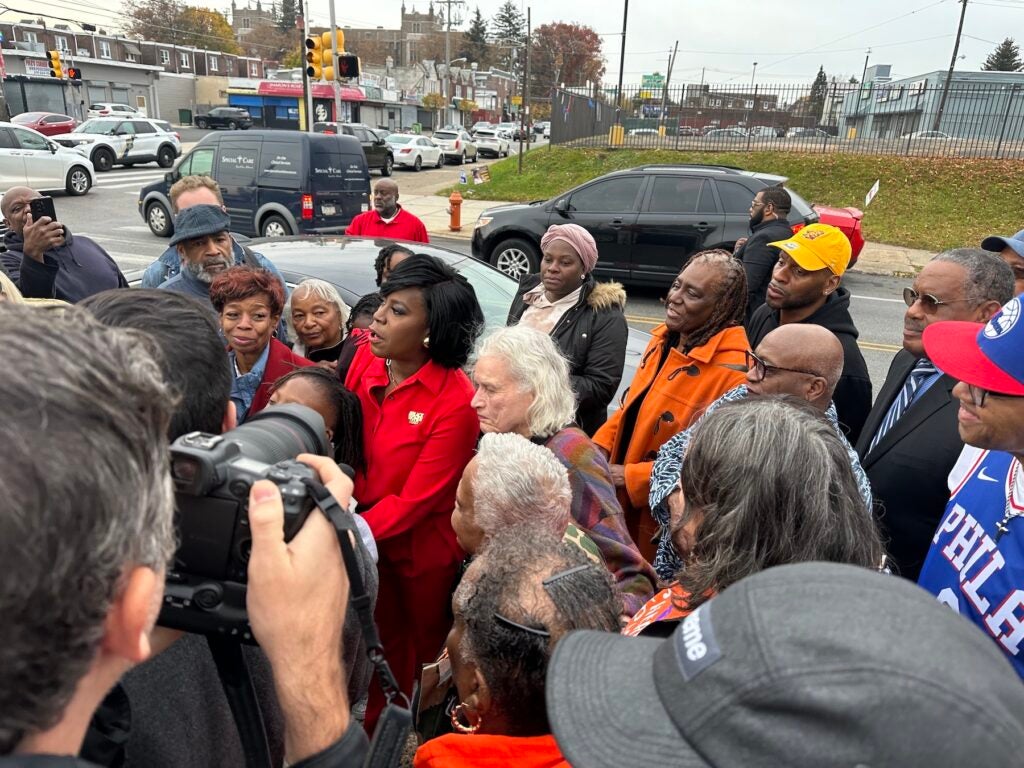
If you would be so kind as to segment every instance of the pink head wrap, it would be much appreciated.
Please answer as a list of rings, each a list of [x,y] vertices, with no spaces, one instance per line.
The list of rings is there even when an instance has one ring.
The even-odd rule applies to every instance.
[[[598,259],[598,253],[595,240],[589,232],[581,226],[572,223],[561,225],[553,225],[549,227],[541,240],[541,250],[545,250],[550,243],[560,240],[568,244],[574,249],[584,265],[584,271],[588,274],[593,271]]]

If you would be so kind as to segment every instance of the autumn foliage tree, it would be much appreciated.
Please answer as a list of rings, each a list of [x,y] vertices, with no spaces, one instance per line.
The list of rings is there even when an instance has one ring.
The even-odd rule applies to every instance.
[[[131,37],[140,37],[146,40],[184,46],[189,46],[234,54],[241,53],[241,49],[235,40],[234,33],[226,17],[221,13],[211,9],[182,5],[172,0],[126,0],[123,7],[125,32]]]
[[[533,82],[532,92],[563,83],[569,86],[578,86],[587,82],[598,83],[604,75],[605,67],[601,39],[591,27],[573,23],[556,22],[538,26],[533,31],[531,58],[531,78]]]

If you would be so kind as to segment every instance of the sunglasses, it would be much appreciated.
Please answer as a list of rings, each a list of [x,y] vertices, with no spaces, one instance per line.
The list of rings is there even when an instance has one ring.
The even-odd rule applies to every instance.
[[[922,294],[912,288],[908,287],[903,289],[903,300],[908,307],[911,307],[920,300],[923,309],[929,313],[936,311],[939,306],[971,301],[971,299],[941,300],[931,294]]]
[[[1020,398],[1024,396],[998,393],[971,384],[967,384],[973,404],[979,408],[983,408],[988,397],[1005,398]]]
[[[754,375],[753,382],[762,382],[766,377],[774,372],[780,371],[797,373],[817,377],[822,377],[822,374],[812,371],[788,368],[771,365],[758,358],[753,352],[745,351],[747,371],[753,371]]]

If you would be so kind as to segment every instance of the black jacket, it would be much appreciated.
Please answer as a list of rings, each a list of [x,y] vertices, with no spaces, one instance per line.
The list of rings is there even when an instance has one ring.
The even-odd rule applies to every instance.
[[[65,245],[45,251],[43,264],[23,254],[23,237],[9,230],[4,237],[5,253],[0,254],[0,261],[4,270],[26,298],[58,299],[73,303],[110,288],[128,287],[127,281],[114,261],[104,249],[88,237],[74,235],[65,227]]]
[[[765,303],[766,292],[774,266],[778,259],[778,250],[767,243],[789,239],[793,234],[791,225],[784,219],[776,219],[759,224],[753,228],[747,241],[734,255],[743,262],[747,280],[747,305],[746,316],[748,321],[757,309]]]
[[[569,362],[573,390],[577,396],[577,425],[590,436],[607,420],[607,408],[619,386],[624,366],[628,329],[624,314],[627,294],[620,283],[596,283],[589,274],[578,303],[562,316],[550,334],[558,347]],[[507,325],[516,325],[527,308],[523,296],[542,282],[539,274],[524,276],[510,310]]]
[[[830,295],[821,308],[801,322],[820,325],[833,332],[841,342],[844,352],[844,369],[833,396],[840,423],[846,428],[849,442],[855,446],[871,407],[871,383],[866,363],[857,343],[858,333],[849,311],[850,292],[841,286]],[[779,326],[779,312],[764,304],[753,315],[747,325],[747,334],[752,350],[756,348],[767,334]]]
[[[943,515],[950,496],[946,479],[964,447],[958,429],[958,401],[951,396],[956,380],[945,374],[915,400],[873,450],[868,449],[879,427],[918,359],[902,349],[895,356],[856,446],[864,470],[870,481],[880,524],[888,539],[888,548],[898,574],[916,581],[937,526]]]

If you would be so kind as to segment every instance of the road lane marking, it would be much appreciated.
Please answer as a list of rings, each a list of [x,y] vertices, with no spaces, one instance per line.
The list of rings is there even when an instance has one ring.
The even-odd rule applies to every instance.
[[[905,303],[903,299],[898,299],[878,297],[851,294],[851,298],[877,301],[894,303],[903,304]]]

